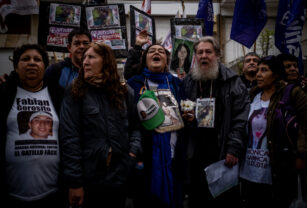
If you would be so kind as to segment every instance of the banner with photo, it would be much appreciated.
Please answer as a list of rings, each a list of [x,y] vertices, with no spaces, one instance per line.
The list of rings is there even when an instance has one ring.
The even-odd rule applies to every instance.
[[[49,27],[49,32],[47,38],[47,45],[50,46],[61,47],[66,48],[68,43],[67,40],[68,34],[74,29],[72,28],[55,27],[51,26],[53,27]]]
[[[103,42],[108,45],[114,50],[122,49],[126,49],[125,39],[123,39],[122,32],[122,30],[120,29],[106,29],[104,30],[95,30],[91,31],[91,34],[94,42]]]
[[[172,38],[173,40],[175,36],[178,37],[188,38],[195,39],[199,38],[205,35],[204,25],[204,21],[203,19],[193,18],[171,18],[170,23],[171,21],[171,30]]]
[[[149,38],[149,43],[144,45],[143,47],[144,49],[150,45],[156,42],[155,19],[154,21],[154,18],[152,16],[141,10],[131,5],[130,6],[130,19],[131,31],[130,29],[131,35],[131,46],[133,47],[135,43],[136,37],[142,30],[146,30],[148,34]]]
[[[88,29],[99,29],[107,27],[120,27],[120,19],[118,5],[104,5],[106,6],[101,6],[87,7],[86,10],[86,14]]]
[[[80,27],[81,11],[81,6],[77,6],[64,4],[51,3],[50,6],[49,20],[49,24],[65,26]]]
[[[68,42],[67,39],[68,34],[75,28],[81,27],[86,28],[86,22],[84,16],[84,10],[82,5],[78,4],[72,4],[52,2],[40,2],[39,11],[39,18],[38,39],[38,43],[46,47],[46,51],[64,52],[68,52],[67,47]]]
[[[171,72],[176,74],[185,72],[186,74],[190,71],[191,65],[193,58],[193,45],[195,40],[183,37],[179,37],[175,36],[173,39],[173,47],[172,51],[170,67]]]
[[[116,58],[126,58],[128,51],[128,46],[126,26],[125,9],[124,4],[94,4],[96,5],[90,4],[92,5],[86,5],[85,8],[87,27],[93,37],[93,41],[98,42],[103,42],[108,45],[113,49]]]
[[[184,123],[181,116],[179,108],[179,105],[174,96],[170,90],[171,89],[157,89],[159,90],[154,90],[155,94],[157,97],[159,101],[160,106],[162,109],[165,115],[165,119],[163,123],[154,130],[157,132],[162,133],[179,130],[180,129],[184,127]]]
[[[126,58],[128,51],[128,46],[126,26],[125,11],[123,4],[103,4],[99,3],[95,4],[60,3],[56,2],[41,2],[39,9],[38,43],[46,47],[47,51],[64,52],[68,52],[67,48],[68,42],[68,34],[75,28],[81,28],[88,29],[93,37],[93,41],[103,42],[110,46],[114,51],[116,58]]]

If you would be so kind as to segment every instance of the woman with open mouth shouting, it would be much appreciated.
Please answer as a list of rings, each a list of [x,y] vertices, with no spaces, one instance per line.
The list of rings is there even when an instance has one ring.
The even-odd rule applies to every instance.
[[[141,95],[146,91],[153,90],[160,103],[164,103],[175,112],[177,117],[179,118],[179,122],[164,122],[168,119],[156,126],[147,126],[143,124],[141,131],[142,135],[143,150],[142,159],[138,164],[142,164],[143,168],[138,170],[139,176],[133,186],[140,185],[135,189],[143,191],[140,193],[135,193],[134,202],[135,207],[181,207],[183,199],[184,161],[184,152],[183,135],[182,131],[183,123],[180,113],[178,104],[184,97],[183,90],[180,79],[170,74],[168,68],[170,57],[169,52],[161,45],[155,44],[148,47],[143,53],[141,61],[141,66],[142,74],[130,78],[127,83],[134,89],[136,101],[138,101]],[[145,122],[144,118],[140,117],[141,122]]]

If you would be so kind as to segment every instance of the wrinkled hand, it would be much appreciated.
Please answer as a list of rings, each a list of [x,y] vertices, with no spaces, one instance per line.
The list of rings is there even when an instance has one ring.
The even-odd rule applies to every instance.
[[[182,115],[182,116],[186,121],[191,122],[195,119],[195,111],[193,110],[191,111],[184,111]]]
[[[134,44],[141,46],[142,46],[147,43],[148,43],[149,39],[148,34],[146,30],[142,30],[136,38],[136,43]]]
[[[81,188],[69,188],[69,202],[71,206],[82,206],[84,198],[84,191],[83,187],[79,187]]]
[[[238,158],[230,154],[227,154],[226,157],[225,161],[225,165],[230,168],[231,168],[238,163]]]

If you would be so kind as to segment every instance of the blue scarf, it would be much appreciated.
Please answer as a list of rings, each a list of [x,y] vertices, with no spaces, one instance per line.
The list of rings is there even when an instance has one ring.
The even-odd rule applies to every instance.
[[[171,150],[170,141],[171,133],[169,132],[164,133],[160,133],[153,131],[152,136],[152,166],[151,189],[151,193],[155,196],[162,200],[165,204],[171,204],[173,197],[173,177],[171,169],[171,160],[172,162],[171,154]],[[174,89],[172,84],[172,75],[169,73],[156,73],[152,72],[145,68],[143,74],[147,79],[158,84],[158,89],[168,89],[170,86],[170,90],[174,93]],[[169,85],[168,87],[167,79],[168,79]]]
[[[145,77],[147,79],[158,84],[158,89],[169,89],[167,81],[168,80],[170,87],[171,92],[173,93],[176,98],[175,91],[172,84],[173,76],[169,73],[167,72],[157,73],[149,71],[148,68],[144,68],[143,74]]]

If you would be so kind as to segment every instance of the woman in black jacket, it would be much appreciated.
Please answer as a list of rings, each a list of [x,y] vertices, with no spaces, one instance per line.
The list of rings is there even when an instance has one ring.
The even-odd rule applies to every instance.
[[[83,58],[83,65],[78,76],[67,90],[63,100],[60,117],[61,119],[60,124],[61,146],[64,169],[64,174],[69,190],[69,201],[72,206],[76,205],[90,208],[99,206],[104,207],[124,207],[126,195],[125,188],[128,176],[135,164],[135,158],[140,150],[140,136],[138,130],[136,108],[132,90],[126,86],[121,84],[117,69],[116,61],[111,48],[106,45],[94,43],[85,51]]]

